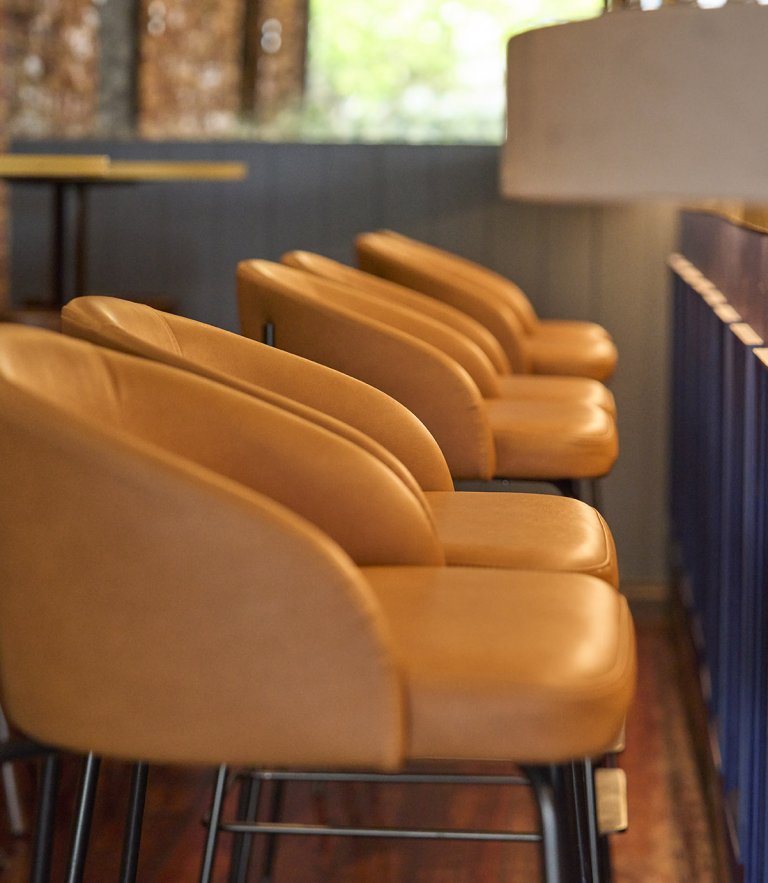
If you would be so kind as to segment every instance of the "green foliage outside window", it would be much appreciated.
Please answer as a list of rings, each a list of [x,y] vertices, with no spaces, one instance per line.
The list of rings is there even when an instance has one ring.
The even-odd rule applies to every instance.
[[[384,0],[310,0],[310,23],[307,89],[300,115],[302,135],[306,138],[335,140],[498,143],[502,140],[504,109],[504,56],[508,37],[539,25],[594,16],[603,10],[602,0]]]

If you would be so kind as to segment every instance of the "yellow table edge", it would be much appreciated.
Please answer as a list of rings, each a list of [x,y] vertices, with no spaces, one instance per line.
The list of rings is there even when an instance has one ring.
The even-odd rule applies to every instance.
[[[0,178],[66,178],[103,177],[110,165],[109,157],[102,155],[15,154],[0,154]]]
[[[147,161],[117,160],[111,162],[103,177],[107,180],[116,181],[208,180],[242,180],[247,175],[247,164],[239,162],[205,162]]]
[[[111,160],[107,155],[6,154],[0,154],[0,178],[78,179],[82,180],[139,182],[147,181],[200,180],[243,180],[247,174],[247,164],[239,162],[197,162]]]

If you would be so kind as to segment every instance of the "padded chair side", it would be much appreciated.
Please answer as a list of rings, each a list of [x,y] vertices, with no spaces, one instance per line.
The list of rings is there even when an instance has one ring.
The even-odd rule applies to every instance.
[[[484,288],[511,307],[515,312],[527,333],[532,333],[537,327],[540,320],[530,300],[520,287],[509,279],[485,266],[457,254],[391,230],[382,230],[372,235],[385,235],[402,247],[403,251],[412,253],[415,259],[420,258],[431,266],[460,276],[469,284]]]
[[[30,361],[37,356],[40,366],[27,365],[17,384],[83,420],[100,419],[122,432],[222,474],[240,484],[277,501],[313,523],[343,547],[357,563],[443,563],[443,550],[427,508],[384,463],[350,442],[284,410],[204,378],[138,358],[131,357],[59,335],[25,340]],[[14,355],[4,335],[0,371]],[[370,523],[367,531],[360,531],[360,523]]]
[[[331,280],[344,283],[391,302],[401,304],[449,326],[466,339],[480,347],[500,375],[510,374],[511,368],[502,346],[486,328],[466,314],[436,299],[378,276],[313,253],[298,250],[289,252],[282,256],[281,262]]]
[[[5,381],[0,382],[0,580],[0,669],[5,707],[15,724],[32,737],[74,750],[156,762],[239,763],[397,766],[402,753],[404,734],[402,699],[388,631],[374,598],[345,554],[317,529],[283,507],[183,459],[60,410]]]
[[[177,355],[177,346],[166,348],[147,342],[139,336],[134,336],[122,325],[101,325],[98,313],[81,304],[77,304],[78,310],[73,322],[71,313],[62,323],[62,330],[69,335],[112,349],[156,361],[210,379],[294,414],[352,442],[387,465],[426,507],[422,489],[408,470],[394,455],[373,439],[347,424],[295,401],[221,371],[183,355]]]
[[[435,347],[465,369],[486,399],[498,396],[500,391],[498,373],[482,349],[472,341],[465,338],[450,325],[427,315],[420,311],[390,298],[383,298],[365,290],[359,286],[336,281],[281,264],[274,264],[271,271],[278,277],[285,279],[294,289],[303,291],[309,296],[328,300],[413,336]]]
[[[265,325],[272,323],[275,329],[275,343],[278,347],[321,363],[372,385],[398,400],[421,420],[436,440],[454,477],[488,479],[494,475],[495,463],[494,442],[481,395],[465,370],[433,347],[405,333],[335,304],[294,290],[270,276],[270,267],[266,262],[250,261],[238,265],[238,298],[242,331],[247,336],[261,338]]]
[[[401,249],[391,248],[382,236],[378,241],[370,239],[377,234],[364,234],[357,237],[355,242],[359,265],[361,269],[436,298],[464,312],[489,330],[504,349],[513,371],[521,373],[531,373],[530,357],[526,344],[527,333],[517,314],[509,305],[487,296],[483,291],[466,286],[460,278],[420,261],[408,260],[401,254]]]
[[[162,314],[148,306],[106,297],[88,296],[70,301],[62,310],[62,326],[65,333],[108,347],[192,371],[251,394],[290,408],[289,402],[300,415],[302,405],[313,410],[316,419],[325,414],[326,426],[344,435],[339,423],[349,428],[347,436],[366,447],[360,433],[373,440],[367,447],[379,445],[377,456],[382,456],[381,448],[391,453],[387,463],[411,486],[402,472],[406,470],[423,490],[449,490],[453,487],[450,473],[438,445],[418,418],[394,399],[371,386],[325,366],[239,335],[183,317]],[[147,317],[148,313],[163,329],[146,331],[144,325]],[[399,471],[391,461],[394,456],[404,466]],[[171,332],[172,339],[165,340],[165,331]]]

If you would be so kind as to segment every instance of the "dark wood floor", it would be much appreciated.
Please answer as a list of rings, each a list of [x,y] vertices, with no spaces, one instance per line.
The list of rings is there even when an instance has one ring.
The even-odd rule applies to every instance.
[[[717,878],[710,831],[693,754],[671,634],[666,618],[657,610],[637,612],[640,665],[638,696],[628,725],[627,747],[620,761],[628,776],[631,830],[612,839],[616,883],[715,883]],[[529,845],[282,838],[277,857],[275,883],[319,883],[324,880],[381,883],[495,883],[500,880],[527,883],[538,878],[538,849]],[[441,786],[374,786],[362,784],[330,785],[320,790],[297,783],[289,788],[284,818],[298,817],[385,824],[508,826],[511,822],[533,825],[533,809],[525,790],[482,786],[458,789]],[[196,880],[204,831],[201,820],[207,804],[212,770],[152,768],[139,876],[142,883],[183,883]],[[129,769],[126,765],[111,763],[103,765],[86,880],[90,883],[103,883],[116,878]],[[57,845],[57,879],[64,879],[61,867],[66,850],[71,809],[80,763],[73,757],[65,762],[60,801],[60,829]],[[0,834],[0,881],[18,883],[27,877],[29,841]],[[37,768],[33,765],[19,765],[19,776],[26,804],[31,812]],[[223,860],[216,880],[226,879]]]

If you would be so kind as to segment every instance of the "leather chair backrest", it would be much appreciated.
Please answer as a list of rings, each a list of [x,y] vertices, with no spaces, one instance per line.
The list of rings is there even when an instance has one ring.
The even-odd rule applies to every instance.
[[[502,375],[511,373],[510,364],[502,347],[489,331],[465,313],[438,300],[378,276],[308,251],[295,250],[282,255],[281,262],[299,269],[358,288],[383,299],[412,309],[451,327],[460,335],[478,346],[485,354],[497,372]]]
[[[414,336],[440,350],[466,371],[484,398],[494,398],[499,396],[498,373],[483,351],[471,341],[466,339],[452,327],[392,299],[385,299],[365,291],[361,287],[331,280],[298,270],[306,277],[305,290],[326,291],[333,290],[335,301],[340,305],[364,313],[369,319],[382,322],[394,328]],[[316,280],[327,285],[315,285]]]
[[[452,484],[450,473],[438,445],[421,422],[400,403],[371,386],[319,364],[262,343],[185,317],[166,314],[145,305],[109,297],[87,296],[72,300],[62,309],[62,328],[67,334],[128,353],[162,362],[205,376],[285,408],[349,438],[381,457],[417,495],[419,490],[451,490]]]
[[[164,382],[172,394],[219,398],[222,390],[207,381],[36,329],[8,325],[0,327],[0,680],[5,710],[16,725],[37,740],[72,750],[153,762],[395,766],[402,755],[405,721],[399,675],[386,623],[366,580],[344,551],[313,524],[239,480],[205,465],[204,448],[212,443],[216,409],[194,427],[208,442],[175,445],[182,427],[147,427]],[[222,422],[237,408],[233,401],[223,409]],[[175,410],[163,401],[170,424]],[[179,420],[189,430],[186,413]]]
[[[274,324],[276,346],[337,369],[374,386],[394,397],[420,418],[440,446],[454,478],[491,479],[495,469],[494,442],[482,394],[466,369],[435,344],[424,340],[419,332],[405,330],[410,327],[425,331],[428,321],[399,306],[387,310],[387,304],[355,289],[290,267],[266,261],[254,260],[238,264],[238,298],[242,331],[245,335],[260,338],[266,325]],[[455,334],[450,328],[442,326],[441,337]]]
[[[428,510],[385,464],[355,444],[285,410],[204,378],[62,336],[57,342],[33,338],[28,344],[29,356],[25,362],[5,351],[0,352],[0,374],[12,375],[16,385],[81,419],[118,430],[192,461],[272,498],[318,526],[341,546],[359,564],[436,564],[445,560]],[[33,356],[38,348],[42,354],[36,362]]]
[[[396,240],[405,248],[412,249],[415,254],[420,252],[465,278],[468,283],[476,285],[495,293],[498,298],[508,303],[516,312],[525,329],[529,333],[534,332],[539,320],[533,305],[519,286],[504,276],[476,262],[463,257],[455,253],[421,241],[392,230],[384,229],[379,232]]]
[[[355,240],[358,263],[361,269],[434,297],[464,312],[489,330],[502,346],[514,372],[529,373],[531,369],[531,359],[526,339],[537,319],[521,308],[519,295],[524,296],[513,283],[479,267],[470,271],[462,260],[453,256],[448,258],[440,251],[421,244],[417,245],[389,232],[361,233]]]

